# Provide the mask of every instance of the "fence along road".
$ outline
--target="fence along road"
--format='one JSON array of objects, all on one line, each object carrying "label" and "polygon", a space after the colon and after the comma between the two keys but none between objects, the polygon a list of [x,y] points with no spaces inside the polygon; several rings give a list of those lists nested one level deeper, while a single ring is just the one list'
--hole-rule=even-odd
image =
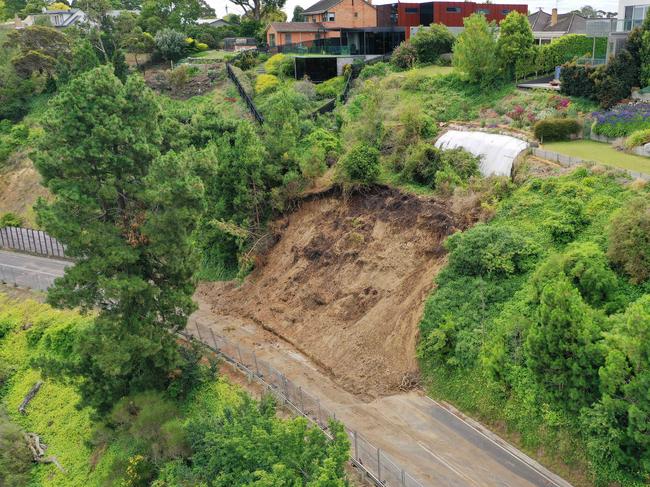
[{"label": "fence along road", "polygon": [[[352,446],[351,461],[378,486],[506,487],[571,487],[568,483],[493,435],[479,424],[469,419],[465,421],[447,407],[441,405],[420,394],[403,394],[380,399],[384,409],[379,409],[376,405],[363,403],[348,393],[342,405],[333,386],[310,381],[312,390],[319,390],[321,394],[312,394],[300,386],[301,375],[296,375],[295,366],[279,359],[283,350],[274,348],[262,358],[259,349],[255,352],[243,345],[242,337],[226,338],[231,322],[217,323],[213,320],[209,321],[194,319],[185,336],[191,335],[259,382],[297,414],[303,415],[326,431],[328,419],[335,418],[344,421]],[[44,288],[71,263],[0,250],[0,281],[39,289]],[[325,383],[330,379],[306,363],[312,378]],[[300,380],[291,380],[271,362],[280,364],[292,377]],[[357,424],[369,434],[364,436],[349,427]],[[400,465],[408,466],[408,473]],[[243,335],[250,332],[242,329]]]}]

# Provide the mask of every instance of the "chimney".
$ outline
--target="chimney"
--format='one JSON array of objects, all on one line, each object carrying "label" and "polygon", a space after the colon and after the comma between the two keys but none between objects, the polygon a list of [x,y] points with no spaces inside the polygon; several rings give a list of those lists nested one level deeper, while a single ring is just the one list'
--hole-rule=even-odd
[{"label": "chimney", "polygon": [[551,26],[555,26],[557,24],[558,20],[558,13],[557,8],[553,8],[552,10],[551,17]]}]

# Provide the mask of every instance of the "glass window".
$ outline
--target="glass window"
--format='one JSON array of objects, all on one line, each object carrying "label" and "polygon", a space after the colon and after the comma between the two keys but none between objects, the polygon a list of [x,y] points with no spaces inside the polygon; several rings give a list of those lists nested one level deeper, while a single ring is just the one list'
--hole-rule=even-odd
[{"label": "glass window", "polygon": [[290,33],[285,33],[285,44],[291,44],[292,40],[292,34]]},{"label": "glass window", "polygon": [[503,9],[502,12],[502,14],[506,15],[510,13],[510,9]]},{"label": "glass window", "polygon": [[461,12],[461,8],[459,7],[447,7],[446,10],[449,13],[459,13]]},{"label": "glass window", "polygon": [[331,22],[335,21],[335,13],[333,12],[328,12],[324,15],[326,15],[326,21]]},{"label": "glass window", "polygon": [[489,15],[490,12],[489,9],[487,9],[481,8],[476,11],[477,13],[485,15]]},{"label": "glass window", "polygon": [[410,14],[417,14],[418,12],[418,8],[411,7],[407,7],[406,9],[405,7],[405,13]]},{"label": "glass window", "polygon": [[275,47],[275,42],[276,42],[275,38],[275,34],[270,34],[269,37],[269,43],[271,47]]}]

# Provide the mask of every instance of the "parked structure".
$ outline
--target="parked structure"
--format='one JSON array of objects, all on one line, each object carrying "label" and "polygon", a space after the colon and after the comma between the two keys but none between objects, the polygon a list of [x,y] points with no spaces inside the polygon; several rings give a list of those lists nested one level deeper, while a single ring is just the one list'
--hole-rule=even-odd
[{"label": "parked structure", "polygon": [[427,26],[433,23],[440,23],[446,25],[453,32],[458,33],[463,30],[463,19],[475,13],[484,14],[488,21],[501,22],[512,10],[526,15],[529,7],[525,4],[501,4],[466,2],[443,2],[405,3],[396,3],[377,6],[377,25],[381,27],[397,26],[404,27],[407,39],[416,32],[419,26]]},{"label": "parked structure", "polygon": [[540,9],[536,12],[528,16],[535,40],[540,44],[550,43],[554,39],[569,34],[587,34],[586,25],[586,18],[575,12],[559,14],[557,8],[553,8],[550,14]]}]

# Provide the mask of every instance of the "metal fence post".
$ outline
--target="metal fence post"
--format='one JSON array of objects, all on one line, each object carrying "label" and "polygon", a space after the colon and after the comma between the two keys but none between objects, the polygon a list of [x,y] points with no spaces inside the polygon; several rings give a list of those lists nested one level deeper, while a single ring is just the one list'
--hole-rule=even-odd
[{"label": "metal fence post", "polygon": [[210,329],[210,333],[212,337],[214,346],[214,350],[217,352],[219,351],[217,343],[216,338],[212,329],[211,327]]},{"label": "metal fence post", "polygon": [[286,377],[283,373],[282,376],[282,380],[284,385],[285,395],[286,400],[289,401],[288,382]]},{"label": "metal fence post", "polygon": [[195,322],[196,327],[198,336],[199,337],[199,341],[203,341],[201,336],[198,324],[198,320],[197,322]]},{"label": "metal fence post", "polygon": [[299,393],[300,405],[302,413],[305,414],[306,414],[304,406],[304,401],[302,388],[300,386],[298,387]]},{"label": "metal fence post", "polygon": [[404,469],[401,469],[401,483],[402,487],[404,487],[406,486],[406,482],[405,473]]},{"label": "metal fence post", "polygon": [[255,352],[253,351],[252,353],[255,367],[257,376],[260,376],[260,374],[257,359]]},{"label": "metal fence post", "polygon": [[237,344],[237,350],[240,364],[244,365],[243,361],[241,351],[239,344]]},{"label": "metal fence post", "polygon": [[358,435],[356,429],[354,432],[353,430],[354,446],[355,456],[355,460],[359,460],[358,445]]},{"label": "metal fence post", "polygon": [[316,398],[317,405],[318,411],[318,420],[320,423],[322,414],[321,412],[320,399],[318,398]]}]

